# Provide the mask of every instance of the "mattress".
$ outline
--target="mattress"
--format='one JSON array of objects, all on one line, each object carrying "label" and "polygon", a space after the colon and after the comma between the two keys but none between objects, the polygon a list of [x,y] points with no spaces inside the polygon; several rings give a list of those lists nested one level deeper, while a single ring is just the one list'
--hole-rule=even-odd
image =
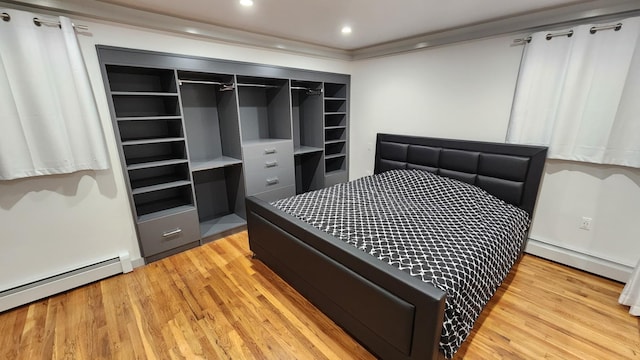
[{"label": "mattress", "polygon": [[440,346],[445,356],[451,358],[469,334],[476,320],[518,258],[529,226],[529,218],[526,212],[499,199],[472,185],[420,170],[393,170],[365,177],[346,183],[276,201],[274,206],[359,249],[446,292],[445,312]]}]

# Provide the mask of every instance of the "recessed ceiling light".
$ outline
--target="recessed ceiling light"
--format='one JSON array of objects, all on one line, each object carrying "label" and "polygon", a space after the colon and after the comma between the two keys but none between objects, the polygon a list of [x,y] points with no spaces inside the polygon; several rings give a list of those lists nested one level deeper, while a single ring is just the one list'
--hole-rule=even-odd
[{"label": "recessed ceiling light", "polygon": [[342,33],[345,34],[349,34],[353,31],[352,30],[350,26],[344,26],[341,30]]},{"label": "recessed ceiling light", "polygon": [[240,4],[243,6],[248,7],[253,6],[254,3],[253,0],[240,0]]}]

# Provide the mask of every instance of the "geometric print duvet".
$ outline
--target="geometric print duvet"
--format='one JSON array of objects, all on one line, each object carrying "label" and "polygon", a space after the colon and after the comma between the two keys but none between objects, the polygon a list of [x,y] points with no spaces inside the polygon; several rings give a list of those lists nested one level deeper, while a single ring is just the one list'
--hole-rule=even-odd
[{"label": "geometric print duvet", "polygon": [[343,241],[446,292],[445,312],[440,347],[446,357],[451,358],[469,334],[477,318],[517,260],[529,225],[528,214],[521,209],[505,203],[475,186],[420,170],[393,170],[366,177],[273,202],[274,206]]}]

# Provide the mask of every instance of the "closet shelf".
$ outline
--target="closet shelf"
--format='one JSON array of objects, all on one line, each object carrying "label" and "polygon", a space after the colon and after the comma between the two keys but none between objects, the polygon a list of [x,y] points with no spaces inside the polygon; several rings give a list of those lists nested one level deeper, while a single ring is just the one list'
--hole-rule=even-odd
[{"label": "closet shelf", "polygon": [[346,157],[346,154],[342,153],[338,153],[340,154],[325,155],[325,160],[333,159],[337,158]]},{"label": "closet shelf", "polygon": [[219,234],[225,231],[231,230],[246,225],[246,220],[236,214],[232,213],[224,216],[217,217],[200,222],[200,230],[202,238],[206,238],[206,237]]},{"label": "closet shelf", "polygon": [[215,169],[230,166],[242,164],[242,160],[226,156],[222,156],[217,158],[209,160],[192,160],[191,163],[192,164],[191,168],[193,172],[200,171]]},{"label": "closet shelf", "polygon": [[160,120],[164,120],[181,119],[182,117],[178,115],[160,115],[158,116],[139,116],[117,117],[116,120],[119,121],[145,121]]},{"label": "closet shelf", "polygon": [[181,180],[177,181],[170,182],[154,185],[136,188],[132,190],[132,194],[135,195],[166,189],[189,185],[192,183],[186,180]]},{"label": "closet shelf", "polygon": [[149,144],[162,143],[173,142],[184,141],[184,137],[170,137],[168,138],[155,138],[147,139],[131,140],[123,141],[122,144],[123,146],[140,145]]},{"label": "closet shelf", "polygon": [[294,150],[294,156],[297,155],[309,154],[311,153],[322,152],[323,150],[322,148],[307,146],[299,146],[301,147],[296,147]]},{"label": "closet shelf", "polygon": [[325,144],[331,144],[342,143],[346,143],[346,140],[327,140],[326,142],[325,140]]},{"label": "closet shelf", "polygon": [[134,164],[127,165],[127,170],[135,170],[147,168],[157,167],[171,165],[186,163],[189,161],[185,159],[171,159],[157,160],[153,160],[153,158],[149,158],[149,161],[139,161]]},{"label": "closet shelf", "polygon": [[110,93],[114,96],[156,96],[177,97],[179,93],[173,92],[155,92],[133,91],[113,91]]}]

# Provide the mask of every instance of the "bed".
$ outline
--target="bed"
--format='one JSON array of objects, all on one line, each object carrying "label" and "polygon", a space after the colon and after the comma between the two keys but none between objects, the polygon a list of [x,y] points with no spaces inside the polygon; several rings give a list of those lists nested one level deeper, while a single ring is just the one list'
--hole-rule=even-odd
[{"label": "bed", "polygon": [[[249,243],[255,258],[263,262],[380,359],[435,359],[454,354],[450,348],[440,349],[446,310],[450,310],[447,304],[455,295],[440,288],[371,255],[365,251],[304,221],[300,217],[254,197],[247,197],[246,202]],[[541,147],[384,134],[377,134],[374,177],[354,181],[356,185],[386,177],[395,179],[407,177],[409,183],[420,182],[422,178],[447,178],[445,185],[458,182],[469,190],[488,194],[520,209],[530,217],[534,208],[547,149]],[[514,251],[521,254],[526,236],[526,228],[522,241]],[[337,185],[334,192],[350,185]]]}]

